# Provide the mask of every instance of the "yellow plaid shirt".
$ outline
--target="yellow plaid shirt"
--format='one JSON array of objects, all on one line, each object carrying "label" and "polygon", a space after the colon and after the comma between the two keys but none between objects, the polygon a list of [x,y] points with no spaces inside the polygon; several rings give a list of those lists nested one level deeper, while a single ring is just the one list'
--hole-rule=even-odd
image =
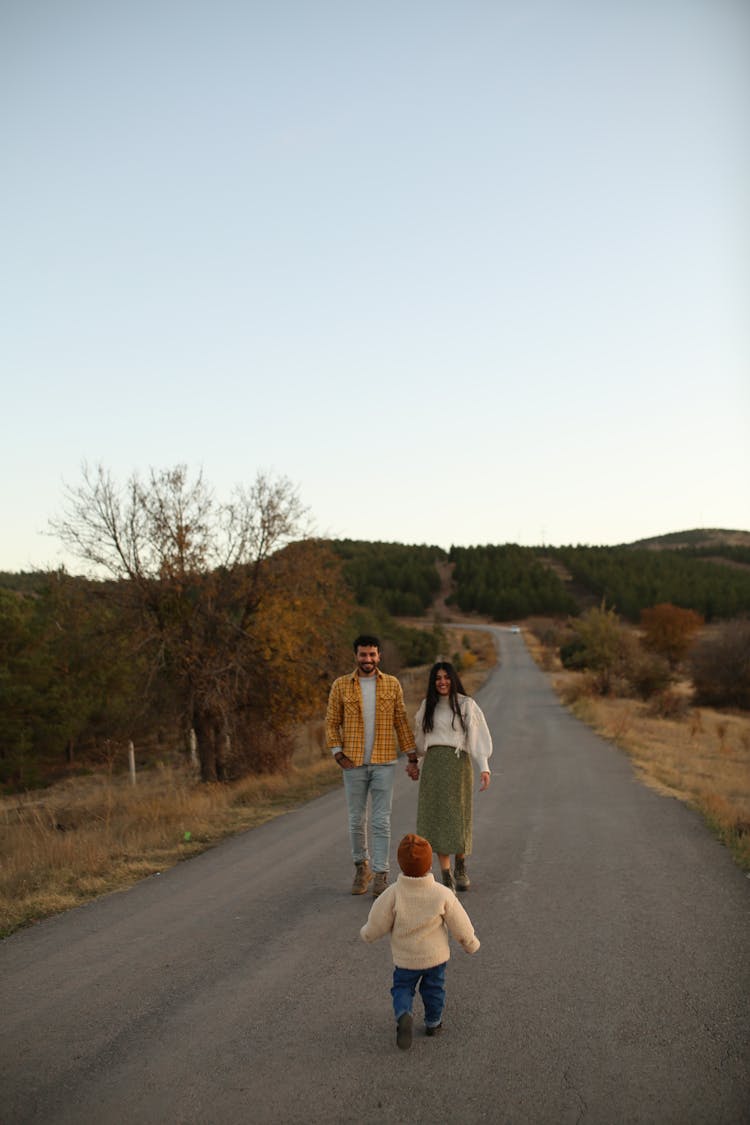
[{"label": "yellow plaid shirt", "polygon": [[[351,673],[337,678],[331,688],[326,715],[326,737],[329,750],[340,746],[357,767],[364,763],[365,739],[362,697],[357,670]],[[395,740],[403,753],[415,750],[415,740],[408,722],[401,685],[396,677],[378,671],[376,686],[376,707],[375,730],[371,760],[371,764],[384,764],[395,760],[399,753]]]}]

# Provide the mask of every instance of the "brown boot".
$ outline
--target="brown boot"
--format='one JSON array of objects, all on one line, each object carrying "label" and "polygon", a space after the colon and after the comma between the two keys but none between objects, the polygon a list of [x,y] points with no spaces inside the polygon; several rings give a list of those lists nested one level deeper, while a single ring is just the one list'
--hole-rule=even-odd
[{"label": "brown boot", "polygon": [[360,895],[365,893],[369,884],[374,876],[367,860],[356,863],[356,866],[354,879],[351,890],[352,895]]},{"label": "brown boot", "polygon": [[374,872],[374,880],[372,890],[373,897],[378,897],[386,889],[387,881],[387,872]]},{"label": "brown boot", "polygon": [[456,857],[454,871],[456,890],[463,893],[469,889],[471,882],[465,868],[465,858]]}]

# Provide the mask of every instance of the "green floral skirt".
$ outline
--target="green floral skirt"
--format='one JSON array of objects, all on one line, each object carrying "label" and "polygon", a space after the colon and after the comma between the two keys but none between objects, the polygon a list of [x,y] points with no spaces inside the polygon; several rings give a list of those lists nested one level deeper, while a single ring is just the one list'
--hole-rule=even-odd
[{"label": "green floral skirt", "polygon": [[422,762],[419,788],[417,818],[417,833],[429,841],[435,853],[446,855],[471,854],[472,847],[473,791],[473,770],[469,755],[464,750],[457,756],[454,747],[431,746]]}]

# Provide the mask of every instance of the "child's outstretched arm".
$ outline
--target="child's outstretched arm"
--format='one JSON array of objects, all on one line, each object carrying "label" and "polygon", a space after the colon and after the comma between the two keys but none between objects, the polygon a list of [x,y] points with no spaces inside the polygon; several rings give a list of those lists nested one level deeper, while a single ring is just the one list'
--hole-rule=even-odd
[{"label": "child's outstretched arm", "polygon": [[370,910],[367,921],[360,931],[361,938],[366,942],[371,943],[386,935],[392,930],[395,916],[395,888],[392,884],[375,900]]},{"label": "child's outstretched arm", "polygon": [[446,909],[445,920],[451,934],[469,954],[475,953],[480,947],[480,942],[476,935],[469,917],[466,911],[454,894]]}]

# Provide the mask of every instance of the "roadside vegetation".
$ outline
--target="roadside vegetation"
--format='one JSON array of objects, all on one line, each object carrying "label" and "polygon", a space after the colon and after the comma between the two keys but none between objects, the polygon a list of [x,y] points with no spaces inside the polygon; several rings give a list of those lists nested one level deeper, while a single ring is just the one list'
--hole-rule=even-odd
[{"label": "roadside vegetation", "polygon": [[[662,794],[681,800],[698,811],[744,871],[750,870],[750,620],[709,627],[700,624],[693,613],[665,606],[644,615],[644,622],[638,629],[623,622],[614,611],[603,606],[591,609],[578,620],[564,623],[547,620],[530,621],[524,630],[529,648],[541,668],[548,672],[560,699],[579,718],[628,754],[640,779]],[[674,628],[656,629],[658,619]]]},{"label": "roadside vegetation", "polygon": [[[201,783],[199,765],[191,765],[189,757],[179,750],[163,751],[137,771],[135,784],[131,783],[124,746],[111,746],[108,758],[89,758],[86,770],[41,789],[0,797],[0,936],[109,892],[121,890],[198,853],[230,835],[253,828],[341,785],[341,772],[325,746],[324,723],[319,716],[300,725],[293,731],[291,757],[284,771],[247,776],[224,783]],[[489,635],[447,628],[425,634],[438,637],[439,644],[425,665],[399,670],[409,716],[413,716],[422,697],[430,663],[437,658],[451,659],[459,665],[467,691],[475,692],[496,662],[494,645]]]},{"label": "roadside vegetation", "polygon": [[300,769],[227,783],[203,784],[184,761],[161,762],[139,773],[133,786],[126,772],[101,770],[61,781],[45,790],[0,800],[0,936],[111,891],[120,890],[192,856],[229,835],[252,828],[323,793],[337,782],[331,765],[321,759]]}]

